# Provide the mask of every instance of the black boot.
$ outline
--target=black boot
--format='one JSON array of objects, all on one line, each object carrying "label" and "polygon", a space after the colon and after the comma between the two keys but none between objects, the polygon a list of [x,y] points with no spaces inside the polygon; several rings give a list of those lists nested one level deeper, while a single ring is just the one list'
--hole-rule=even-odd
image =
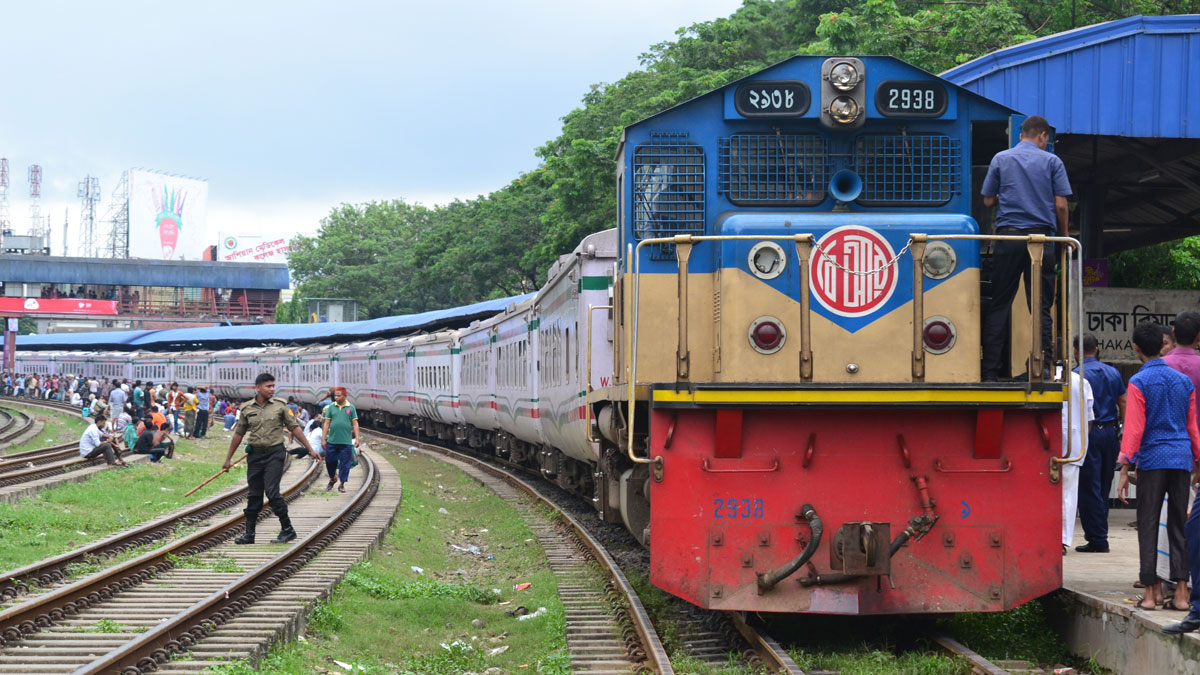
[{"label": "black boot", "polygon": [[276,544],[287,543],[296,539],[298,535],[292,526],[289,517],[285,514],[280,517],[281,531],[279,535],[270,542]]},{"label": "black boot", "polygon": [[234,543],[239,545],[246,544],[255,544],[255,523],[251,521],[243,535],[234,540]]}]

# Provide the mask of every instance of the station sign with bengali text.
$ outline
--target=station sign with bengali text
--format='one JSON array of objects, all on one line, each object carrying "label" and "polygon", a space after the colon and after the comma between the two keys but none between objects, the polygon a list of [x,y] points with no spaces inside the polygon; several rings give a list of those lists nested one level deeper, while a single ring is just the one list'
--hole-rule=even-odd
[{"label": "station sign with bengali text", "polygon": [[1099,357],[1103,362],[1139,364],[1133,349],[1132,332],[1137,324],[1147,321],[1165,326],[1171,325],[1178,313],[1188,310],[1200,311],[1200,291],[1164,290],[1150,290],[1123,288],[1092,287],[1084,289],[1084,330],[1095,335],[1099,344]]}]

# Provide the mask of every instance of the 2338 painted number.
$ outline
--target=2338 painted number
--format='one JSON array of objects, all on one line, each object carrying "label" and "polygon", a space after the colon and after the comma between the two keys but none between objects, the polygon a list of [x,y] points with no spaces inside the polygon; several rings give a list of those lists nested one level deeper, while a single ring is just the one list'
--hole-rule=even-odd
[{"label": "2338 painted number", "polygon": [[722,519],[749,518],[764,518],[764,500],[760,498],[753,499],[745,498],[730,498],[726,499],[716,498],[714,504],[713,517]]}]

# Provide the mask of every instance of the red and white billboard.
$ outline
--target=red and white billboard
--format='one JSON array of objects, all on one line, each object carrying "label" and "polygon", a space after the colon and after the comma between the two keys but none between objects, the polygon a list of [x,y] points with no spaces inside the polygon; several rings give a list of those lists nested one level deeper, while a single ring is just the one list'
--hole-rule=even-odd
[{"label": "red and white billboard", "polygon": [[71,314],[94,315],[118,315],[117,302],[108,300],[61,298],[52,299],[42,298],[0,297],[0,315],[27,314]]},{"label": "red and white billboard", "polygon": [[129,256],[135,258],[174,260],[199,260],[205,250],[208,185],[205,181],[138,169],[129,170]]}]

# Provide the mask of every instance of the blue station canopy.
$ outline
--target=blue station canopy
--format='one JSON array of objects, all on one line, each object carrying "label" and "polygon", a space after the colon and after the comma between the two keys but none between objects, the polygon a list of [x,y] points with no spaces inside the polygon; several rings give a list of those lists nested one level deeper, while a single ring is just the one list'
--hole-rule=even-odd
[{"label": "blue station canopy", "polygon": [[363,321],[307,324],[269,324],[110,332],[69,333],[18,336],[17,348],[23,350],[155,350],[172,351],[200,348],[211,349],[314,342],[341,342],[404,335],[418,332],[465,325],[473,320],[489,317],[502,311],[511,304],[523,302],[536,294],[529,294],[486,301],[465,306]]},{"label": "blue station canopy", "polygon": [[23,255],[0,255],[0,278],[7,283],[52,283],[56,284],[142,286],[196,288],[225,288],[271,290],[285,289],[289,287],[288,266],[281,263],[258,263],[132,259],[111,259],[53,256]]}]

